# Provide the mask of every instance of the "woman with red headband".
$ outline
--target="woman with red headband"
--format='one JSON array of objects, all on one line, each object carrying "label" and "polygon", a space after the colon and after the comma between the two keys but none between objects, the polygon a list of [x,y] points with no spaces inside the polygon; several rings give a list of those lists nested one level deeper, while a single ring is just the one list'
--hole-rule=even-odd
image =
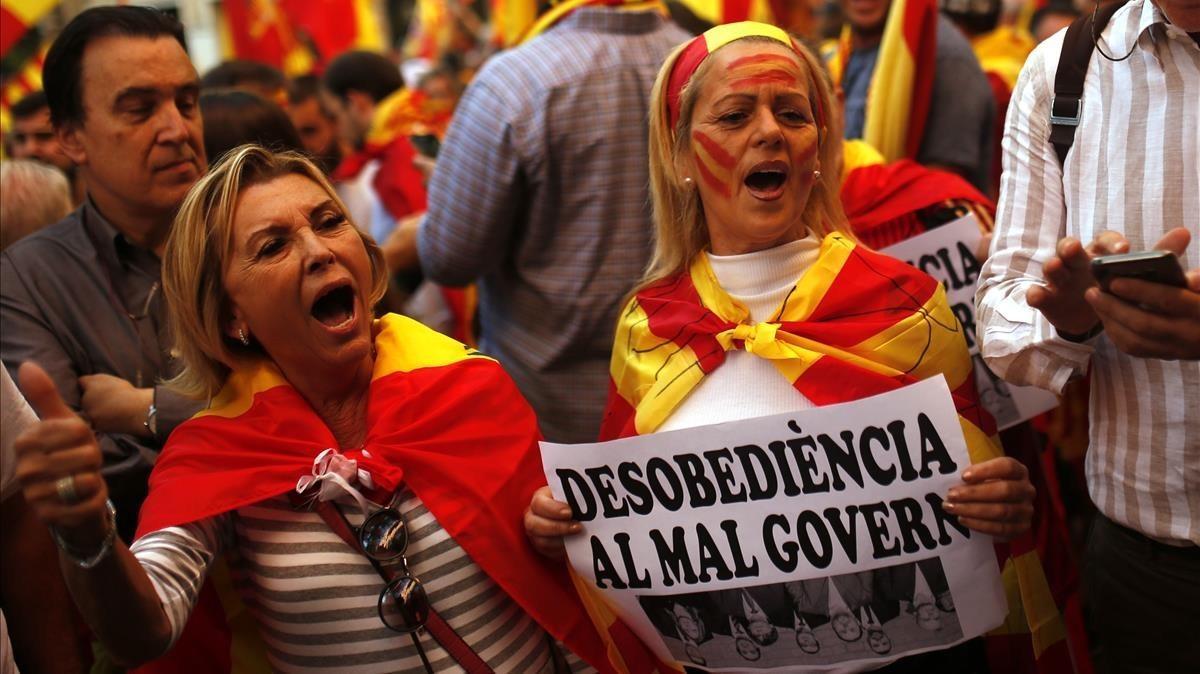
[{"label": "woman with red headband", "polygon": [[[1033,489],[1020,462],[1000,456],[991,421],[975,402],[967,346],[939,283],[905,264],[858,245],[846,223],[838,195],[837,159],[842,151],[840,135],[829,131],[832,97],[813,55],[776,27],[750,22],[718,26],[675,50],[660,71],[651,100],[650,165],[657,247],[648,270],[622,313],[611,360],[612,390],[601,439],[611,439],[790,412],[864,397],[944,374],[954,395],[974,464],[947,496],[945,507],[968,527],[1005,539],[1024,533],[1031,523]],[[536,494],[526,515],[526,531],[542,553],[561,556],[562,537],[578,530],[566,506],[553,500],[547,487]],[[981,649],[970,644],[913,658],[931,658],[932,671],[971,671]]]}]

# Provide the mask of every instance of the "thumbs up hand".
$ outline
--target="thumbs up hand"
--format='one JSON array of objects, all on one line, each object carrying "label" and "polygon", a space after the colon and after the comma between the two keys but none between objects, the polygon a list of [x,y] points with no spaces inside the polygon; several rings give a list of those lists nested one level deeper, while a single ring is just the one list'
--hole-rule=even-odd
[{"label": "thumbs up hand", "polygon": [[103,541],[107,532],[106,510],[107,488],[100,471],[102,455],[90,427],[63,402],[53,382],[42,368],[32,363],[24,363],[18,371],[18,384],[26,398],[41,420],[31,425],[15,440],[16,474],[26,501],[43,523],[56,529],[65,541],[77,549],[95,549]]}]

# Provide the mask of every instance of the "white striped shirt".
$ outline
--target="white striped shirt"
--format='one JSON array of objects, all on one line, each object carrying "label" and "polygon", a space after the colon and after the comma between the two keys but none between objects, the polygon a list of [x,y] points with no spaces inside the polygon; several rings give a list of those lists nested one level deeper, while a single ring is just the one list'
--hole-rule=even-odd
[{"label": "white striped shirt", "polygon": [[[1118,351],[1104,334],[1084,345],[1067,342],[1024,298],[1030,286],[1042,284],[1042,265],[1054,255],[1056,243],[1066,235],[1088,242],[1105,229],[1124,233],[1133,251],[1151,248],[1167,230],[1186,225],[1196,237],[1200,218],[1200,48],[1181,28],[1170,24],[1151,0],[1132,0],[1115,14],[1101,35],[1100,44],[1115,59],[1133,50],[1130,59],[1115,63],[1094,52],[1087,71],[1082,102],[1082,120],[1063,169],[1048,139],[1053,84],[1064,35],[1062,31],[1033,51],[1022,72],[1011,101],[1003,142],[1004,168],[992,253],[978,282],[978,326],[983,358],[998,375],[1013,383],[1036,385],[1059,393],[1069,378],[1083,375],[1091,363],[1090,444],[1086,467],[1089,490],[1099,510],[1114,521],[1168,543],[1200,543],[1200,362],[1135,358]],[[1200,266],[1200,248],[1194,240],[1181,261],[1188,270]]]},{"label": "white striped shirt", "polygon": [[[151,578],[177,638],[182,631],[209,568],[218,554],[226,553],[234,586],[256,621],[273,670],[283,672],[333,672],[357,674],[425,671],[410,636],[386,629],[377,614],[377,599],[384,582],[366,558],[341,540],[315,512],[296,510],[281,496],[192,524],[152,532],[138,539],[130,549]],[[433,607],[496,672],[553,672],[551,653],[546,633],[473,562],[411,492],[403,492],[398,507],[408,521],[409,541],[406,555],[410,572],[424,583]],[[426,631],[420,639],[435,672],[463,671]],[[364,519],[355,506],[341,506],[353,527]],[[568,657],[574,671],[587,667],[572,655]]]}]

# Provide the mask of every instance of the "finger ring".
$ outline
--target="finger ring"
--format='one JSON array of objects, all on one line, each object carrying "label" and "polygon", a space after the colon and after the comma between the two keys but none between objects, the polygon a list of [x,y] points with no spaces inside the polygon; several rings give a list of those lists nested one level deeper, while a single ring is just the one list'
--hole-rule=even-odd
[{"label": "finger ring", "polygon": [[55,489],[60,500],[67,505],[73,505],[79,502],[79,496],[74,475],[69,475],[58,479],[55,483]]}]

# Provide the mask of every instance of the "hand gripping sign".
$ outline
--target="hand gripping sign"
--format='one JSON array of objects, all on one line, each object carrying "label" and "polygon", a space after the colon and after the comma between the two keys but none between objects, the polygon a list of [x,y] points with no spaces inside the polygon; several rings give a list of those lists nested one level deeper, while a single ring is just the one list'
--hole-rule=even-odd
[{"label": "hand gripping sign", "polygon": [[970,461],[946,380],[937,377],[885,394],[848,403],[737,422],[582,445],[542,444],[543,463],[554,497],[570,504],[584,531],[566,541],[571,566],[663,660],[714,671],[813,671],[856,663],[885,662],[909,654],[952,646],[997,626],[1005,616],[1005,601],[991,538],[967,529],[939,506]]}]

